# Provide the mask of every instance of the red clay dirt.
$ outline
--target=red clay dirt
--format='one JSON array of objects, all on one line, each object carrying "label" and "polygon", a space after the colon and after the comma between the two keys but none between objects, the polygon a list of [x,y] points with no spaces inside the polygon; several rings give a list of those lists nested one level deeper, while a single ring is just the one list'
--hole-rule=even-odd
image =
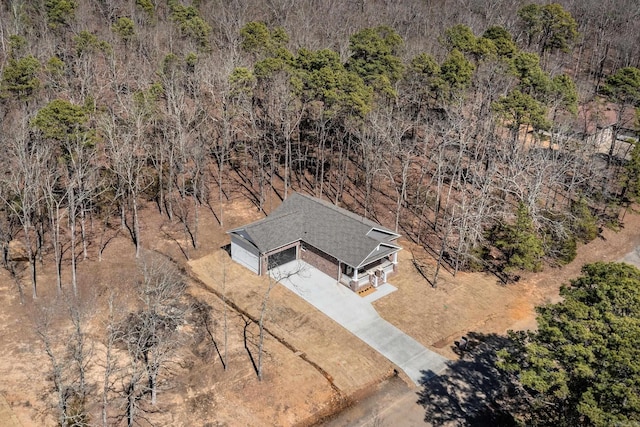
[{"label": "red clay dirt", "polygon": [[[283,287],[277,285],[270,295],[266,321],[264,380],[258,381],[242,337],[246,327],[250,337],[248,347],[255,358],[258,329],[255,324],[268,283],[232,262],[220,248],[229,242],[225,230],[264,216],[246,199],[239,196],[225,204],[224,227],[220,226],[212,213],[204,208],[200,210],[199,248],[187,251],[182,228],[149,206],[144,210],[143,247],[170,255],[194,277],[189,283],[189,292],[194,300],[205,302],[213,308],[214,324],[213,334],[219,346],[223,343],[223,293],[231,303],[227,308],[229,327],[226,371],[211,342],[193,339],[187,342],[163,377],[158,397],[161,411],[146,414],[154,424],[180,426],[311,425],[322,417],[355,402],[392,374],[393,366],[384,358]],[[411,264],[411,250],[422,259],[429,259],[424,252],[407,241],[402,241],[399,274],[391,281],[399,290],[373,304],[383,317],[428,347],[450,358],[457,358],[451,348],[453,341],[468,332],[495,333],[535,326],[535,305],[558,300],[558,287],[578,275],[582,264],[599,260],[616,261],[640,244],[640,216],[628,213],[621,231],[604,230],[601,238],[579,248],[577,260],[561,268],[547,268],[541,273],[524,275],[518,283],[502,286],[493,275],[477,273],[458,273],[455,277],[442,270],[437,288],[432,288]],[[15,285],[6,272],[0,271],[0,286],[0,390],[22,426],[55,426],[47,359],[33,330],[37,311],[27,286],[25,305],[20,305]],[[79,282],[84,299],[94,304],[90,333],[97,359],[101,355],[105,300],[112,290],[125,301],[137,274],[132,242],[121,232],[108,245],[101,262],[97,261],[97,248],[89,247],[89,258],[79,263]],[[53,269],[46,267],[39,274],[40,292],[37,304],[46,304],[55,297],[55,277]],[[94,380],[99,376],[99,363],[96,359]],[[1,419],[0,425],[12,425],[10,419]],[[184,252],[191,258],[187,263]]]}]

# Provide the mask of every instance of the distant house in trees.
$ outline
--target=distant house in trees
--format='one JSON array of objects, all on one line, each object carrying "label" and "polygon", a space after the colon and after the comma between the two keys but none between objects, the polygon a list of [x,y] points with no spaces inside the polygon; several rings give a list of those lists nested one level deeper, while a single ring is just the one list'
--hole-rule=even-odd
[{"label": "distant house in trees", "polygon": [[578,114],[578,121],[582,130],[582,136],[585,141],[593,144],[597,152],[605,154],[609,152],[612,142],[614,131],[614,126],[618,126],[617,138],[613,155],[621,159],[627,158],[633,147],[633,144],[639,140],[640,132],[636,124],[636,114],[634,109],[630,109],[626,110],[618,123],[618,116],[614,104],[610,103],[600,104],[602,103],[593,102],[580,107]]},{"label": "distant house in trees", "polygon": [[233,260],[260,275],[266,274],[270,269],[294,260],[301,259],[355,291],[371,286],[376,286],[386,283],[388,276],[397,271],[397,253],[402,249],[395,243],[400,235],[369,220],[317,198],[298,193],[294,193],[266,218],[238,228],[228,231],[231,237],[231,255]]}]

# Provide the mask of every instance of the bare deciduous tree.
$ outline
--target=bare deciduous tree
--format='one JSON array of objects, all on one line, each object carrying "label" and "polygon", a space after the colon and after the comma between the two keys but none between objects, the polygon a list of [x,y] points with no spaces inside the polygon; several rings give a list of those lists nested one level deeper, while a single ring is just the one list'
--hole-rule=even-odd
[{"label": "bare deciduous tree", "polygon": [[[138,115],[132,124],[112,114],[102,122],[102,129],[105,134],[106,144],[106,153],[109,160],[109,168],[117,177],[117,192],[121,209],[122,224],[127,227],[134,242],[136,258],[140,256],[141,248],[141,240],[139,210],[140,197],[143,191],[151,184],[146,173],[146,167],[148,156],[148,147],[142,133],[142,122],[144,118]],[[130,206],[133,224],[129,226],[126,219],[126,206]]]},{"label": "bare deciduous tree", "polygon": [[18,220],[22,227],[22,236],[26,253],[31,269],[32,296],[37,299],[37,269],[38,255],[42,245],[38,243],[42,233],[38,232],[42,219],[39,214],[43,211],[42,179],[46,171],[52,168],[52,152],[47,144],[35,143],[29,139],[25,122],[20,133],[9,142],[9,153],[12,157],[11,167],[4,183],[7,193],[1,195],[6,209]]},{"label": "bare deciduous tree", "polygon": [[35,314],[35,331],[43,346],[49,362],[49,376],[53,384],[53,391],[56,397],[57,418],[60,426],[89,426],[90,417],[88,407],[88,398],[94,387],[93,383],[88,376],[88,370],[92,362],[93,354],[93,348],[88,339],[86,330],[87,316],[86,305],[81,307],[78,300],[61,294],[58,298],[39,308]]},{"label": "bare deciduous tree", "polygon": [[117,341],[126,346],[129,359],[127,366],[123,392],[126,397],[126,412],[129,425],[133,424],[138,408],[138,402],[144,395],[149,394],[151,405],[156,405],[159,375],[171,360],[180,343],[180,327],[184,321],[188,307],[182,300],[186,285],[183,277],[169,261],[159,256],[147,253],[140,263],[142,277],[137,286],[137,293],[139,300],[138,309],[124,318],[117,332]]},{"label": "bare deciduous tree", "polygon": [[303,267],[300,265],[295,266],[295,268],[286,270],[275,266],[280,263],[277,255],[269,257],[269,263],[276,263],[269,266],[270,270],[268,276],[267,285],[260,304],[260,313],[258,321],[259,330],[258,345],[258,354],[256,367],[256,375],[261,382],[263,378],[263,363],[265,331],[269,305],[270,296],[272,291],[277,284],[295,275],[303,273]]}]

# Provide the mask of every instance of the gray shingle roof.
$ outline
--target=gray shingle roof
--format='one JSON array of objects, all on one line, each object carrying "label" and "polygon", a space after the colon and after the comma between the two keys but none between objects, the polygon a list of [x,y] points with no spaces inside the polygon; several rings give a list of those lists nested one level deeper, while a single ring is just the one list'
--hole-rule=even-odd
[{"label": "gray shingle roof", "polygon": [[401,249],[393,241],[400,235],[367,219],[320,199],[299,193],[293,193],[275,210],[266,218],[228,232],[248,237],[262,254],[296,241],[301,240],[353,267],[358,267],[366,261],[370,262]]}]

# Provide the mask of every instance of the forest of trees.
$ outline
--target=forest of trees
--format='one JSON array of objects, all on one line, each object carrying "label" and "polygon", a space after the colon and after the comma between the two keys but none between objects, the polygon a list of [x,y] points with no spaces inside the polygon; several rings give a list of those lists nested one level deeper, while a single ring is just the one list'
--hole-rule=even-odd
[{"label": "forest of trees", "polygon": [[[380,222],[427,249],[438,262],[455,273],[461,270],[491,271],[507,283],[521,270],[538,271],[547,263],[562,264],[574,258],[577,244],[597,237],[599,226],[616,226],[623,213],[640,197],[640,145],[635,138],[640,104],[640,23],[636,0],[590,0],[549,3],[514,0],[360,1],[276,0],[6,0],[0,6],[0,145],[4,154],[0,160],[0,239],[3,266],[11,273],[21,298],[39,295],[38,270],[45,263],[56,266],[58,290],[63,288],[63,269],[70,271],[72,292],[77,292],[76,266],[94,249],[99,260],[115,229],[124,229],[136,247],[131,257],[141,257],[146,245],[140,229],[151,208],[182,228],[191,248],[199,247],[199,220],[204,208],[212,212],[223,230],[227,203],[241,196],[250,200],[260,212],[269,213],[273,196],[284,198],[292,191],[306,191]],[[594,132],[607,125],[611,135],[605,143]],[[153,390],[153,371],[131,365],[137,374],[147,373]],[[25,262],[17,261],[11,249],[19,247]]]},{"label": "forest of trees", "polygon": [[[577,241],[586,241],[597,235],[597,221],[615,223],[620,210],[638,195],[637,150],[615,151],[619,133],[637,124],[629,121],[640,100],[639,46],[636,24],[625,11],[625,2],[548,4],[496,1],[486,8],[483,2],[402,2],[396,5],[364,1],[356,5],[327,2],[246,2],[118,0],[5,1],[0,11],[1,107],[4,176],[0,186],[0,237],[4,251],[4,265],[18,275],[7,256],[10,241],[21,240],[31,269],[19,283],[30,281],[33,297],[37,295],[37,263],[46,257],[56,263],[61,272],[63,258],[70,258],[72,273],[87,254],[87,221],[103,223],[97,244],[101,253],[113,220],[119,218],[140,254],[142,210],[153,204],[166,217],[181,224],[193,247],[197,247],[200,207],[208,206],[224,228],[224,204],[238,189],[262,211],[273,192],[283,199],[291,189],[310,192],[391,226],[425,248],[454,271],[471,268],[495,271],[507,280],[515,269],[539,270],[542,260],[564,263],[573,258]],[[604,152],[593,137],[592,106],[616,111],[611,142]]]}]

